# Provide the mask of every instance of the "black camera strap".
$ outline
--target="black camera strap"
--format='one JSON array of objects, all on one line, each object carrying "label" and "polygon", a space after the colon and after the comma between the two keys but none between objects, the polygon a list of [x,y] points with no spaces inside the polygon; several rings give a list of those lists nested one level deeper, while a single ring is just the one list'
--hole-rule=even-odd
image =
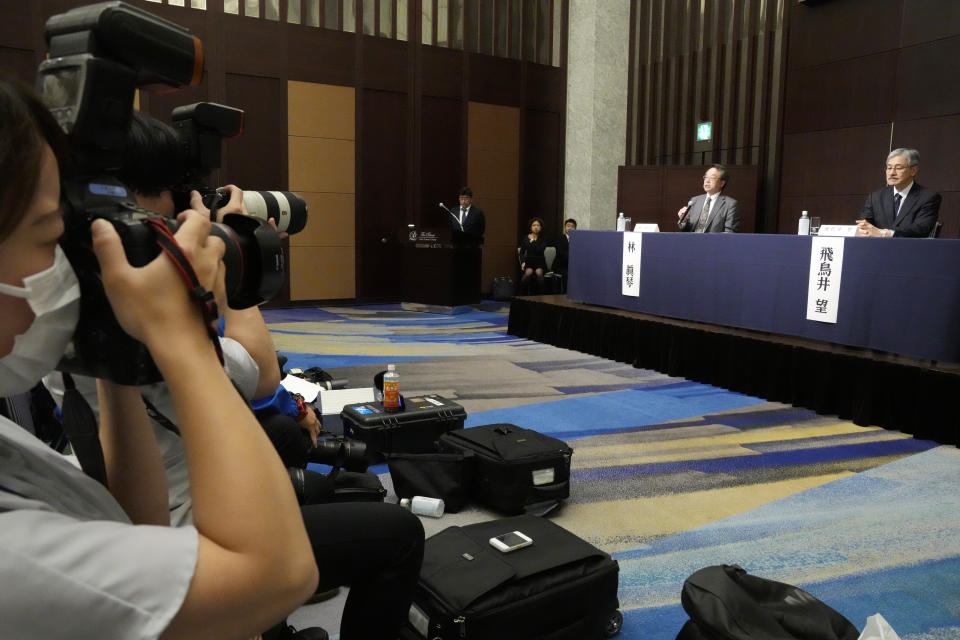
[{"label": "black camera strap", "polygon": [[179,246],[170,230],[163,222],[156,218],[147,218],[145,222],[155,230],[157,243],[178,269],[187,286],[191,299],[196,302],[202,313],[204,324],[215,348],[220,363],[224,366],[224,358],[218,337],[217,326],[219,315],[217,305],[212,292],[206,289],[201,285],[189,260]]},{"label": "black camera strap", "polygon": [[99,425],[93,410],[76,387],[72,377],[63,371],[64,395],[62,402],[62,423],[64,431],[83,471],[89,476],[107,487],[107,478],[105,461],[99,437]]}]

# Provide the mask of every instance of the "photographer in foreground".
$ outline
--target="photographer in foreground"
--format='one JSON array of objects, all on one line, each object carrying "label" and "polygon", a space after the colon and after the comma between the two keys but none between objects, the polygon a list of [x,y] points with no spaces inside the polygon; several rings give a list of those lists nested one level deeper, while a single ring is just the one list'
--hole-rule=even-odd
[{"label": "photographer in foreground", "polygon": [[[407,613],[421,563],[424,535],[418,518],[395,505],[350,503],[302,506],[302,515],[320,573],[320,586],[323,591],[341,585],[351,585],[342,623],[341,636],[344,640],[394,640]],[[120,180],[135,192],[138,204],[169,218],[174,215],[175,199],[170,186],[178,186],[183,172],[176,133],[167,125],[147,115],[134,112],[127,137]],[[223,311],[223,336],[220,340],[228,373],[247,398],[259,398],[273,394],[279,384],[280,374],[273,343],[258,307],[235,310],[223,303],[217,306]],[[184,442],[173,432],[154,420],[153,429],[161,447],[170,490],[171,521],[175,525],[190,523],[192,474],[185,473]],[[287,425],[275,425],[265,441],[266,447],[276,447],[281,459],[272,463],[283,472],[299,452],[302,467],[306,462],[306,448],[311,439],[292,418]],[[170,405],[171,388],[164,382],[139,387],[138,391],[176,427],[180,424],[179,407]],[[242,211],[242,190],[232,186],[226,187],[231,199],[219,210],[218,215]],[[77,387],[96,409],[92,379],[74,375]],[[272,640],[290,633],[284,623],[264,634],[264,640]],[[49,387],[60,400],[59,373],[47,377]],[[320,629],[303,630],[296,637],[323,637]],[[257,514],[265,522],[270,522],[271,513]],[[203,389],[202,376],[194,383]]]},{"label": "photographer in foreground", "polygon": [[[171,528],[161,461],[138,389],[99,380],[101,416],[100,429],[110,492],[12,422],[0,418],[0,570],[9,588],[0,604],[0,637],[77,638],[248,638],[277,622],[314,592],[318,574],[289,479],[260,428],[224,373],[195,306],[172,262],[162,255],[143,268],[130,267],[117,234],[110,224],[99,219],[90,227],[110,304],[125,331],[147,345],[174,398],[190,471],[195,526]],[[61,131],[37,99],[8,81],[0,80],[0,303],[0,396],[23,392],[56,364],[71,336],[77,316],[79,291],[74,274],[56,243],[64,228],[60,210],[58,156],[63,158]],[[185,211],[175,236],[205,289],[213,290],[222,276],[222,241],[209,237],[210,222],[199,212]]]}]

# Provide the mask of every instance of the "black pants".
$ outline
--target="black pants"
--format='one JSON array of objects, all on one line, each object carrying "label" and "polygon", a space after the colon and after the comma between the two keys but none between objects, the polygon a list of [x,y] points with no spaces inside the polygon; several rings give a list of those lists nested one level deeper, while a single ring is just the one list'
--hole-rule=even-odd
[{"label": "black pants", "polygon": [[339,503],[302,506],[303,518],[311,541],[320,575],[318,592],[342,585],[350,587],[340,629],[340,640],[395,640],[407,616],[423,557],[424,533],[422,525],[417,517],[396,505],[380,503]]}]

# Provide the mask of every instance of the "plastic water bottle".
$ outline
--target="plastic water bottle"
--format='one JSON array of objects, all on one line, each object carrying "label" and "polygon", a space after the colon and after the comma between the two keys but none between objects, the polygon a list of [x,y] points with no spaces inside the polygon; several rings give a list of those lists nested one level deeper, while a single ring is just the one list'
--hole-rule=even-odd
[{"label": "plastic water bottle", "polygon": [[810,220],[808,216],[808,212],[804,210],[799,220],[798,229],[798,235],[809,235],[810,229]]},{"label": "plastic water bottle", "polygon": [[411,499],[407,498],[400,499],[400,507],[408,509],[413,513],[417,515],[439,518],[443,515],[445,506],[443,499],[420,496],[415,496]]},{"label": "plastic water bottle", "polygon": [[625,231],[625,227],[626,223],[623,211],[619,213],[616,223],[616,231]]},{"label": "plastic water bottle", "polygon": [[396,372],[396,368],[394,364],[389,364],[383,378],[383,406],[385,411],[390,412],[396,412],[400,410],[399,374]]}]

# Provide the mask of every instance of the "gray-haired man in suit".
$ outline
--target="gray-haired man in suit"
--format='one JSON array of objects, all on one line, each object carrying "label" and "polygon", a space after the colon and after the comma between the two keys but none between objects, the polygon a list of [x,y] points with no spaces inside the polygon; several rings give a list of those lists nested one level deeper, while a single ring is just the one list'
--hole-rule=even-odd
[{"label": "gray-haired man in suit", "polygon": [[857,221],[858,235],[872,237],[927,237],[937,223],[941,199],[940,194],[913,181],[919,169],[919,152],[914,149],[898,148],[889,153],[886,162],[885,171],[887,186],[870,194],[867,198],[861,216]]},{"label": "gray-haired man in suit", "polygon": [[703,179],[704,194],[691,199],[690,203],[678,211],[678,226],[680,231],[705,232],[717,232],[736,233],[740,224],[740,216],[737,201],[727,196],[723,195],[722,191],[727,182],[727,170],[721,165],[717,164],[711,166],[706,172]]}]

